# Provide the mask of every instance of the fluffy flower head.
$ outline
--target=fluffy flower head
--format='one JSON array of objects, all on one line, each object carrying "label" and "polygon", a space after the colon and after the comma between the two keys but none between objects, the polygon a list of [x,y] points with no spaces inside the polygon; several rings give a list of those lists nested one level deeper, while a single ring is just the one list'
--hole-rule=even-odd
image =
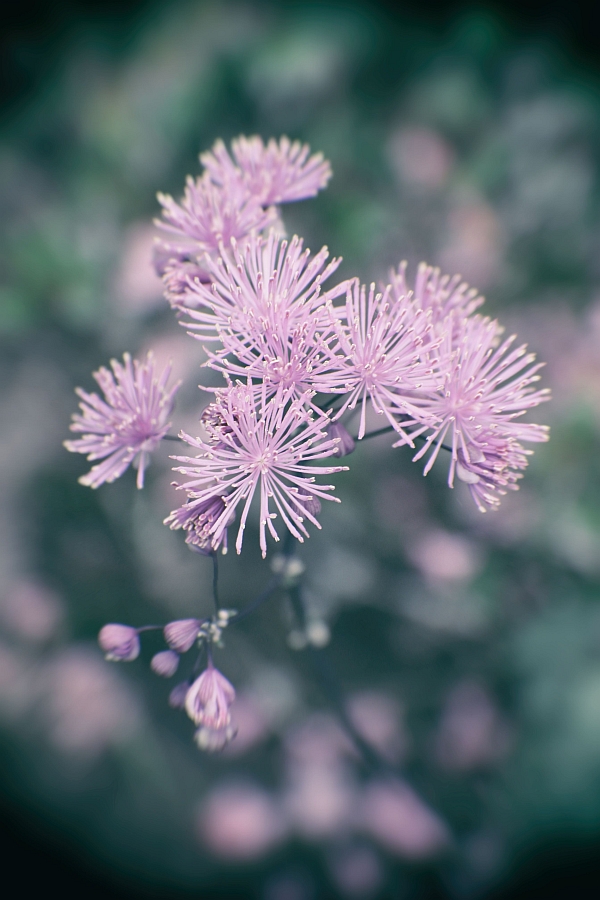
[{"label": "fluffy flower head", "polygon": [[284,135],[278,142],[271,137],[266,146],[260,136],[241,136],[232,142],[233,160],[229,154],[223,142],[219,139],[210,151],[202,154],[200,158],[211,178],[216,184],[223,185],[237,182],[242,185],[265,206],[295,201],[314,196],[326,185],[332,173],[330,165],[320,153],[310,156],[310,147],[297,141],[292,142]]},{"label": "fluffy flower head", "polygon": [[416,309],[402,297],[393,297],[388,287],[381,294],[372,283],[368,290],[355,279],[347,285],[345,307],[335,307],[328,301],[330,316],[337,340],[330,351],[329,371],[315,378],[315,385],[322,391],[347,395],[337,415],[341,416],[347,408],[353,409],[357,404],[362,404],[358,439],[364,436],[366,425],[366,408],[368,399],[378,413],[385,414],[389,422],[399,433],[404,434],[395,417],[398,412],[413,417],[419,415],[419,411],[411,401],[411,393],[435,385],[435,374],[430,361],[422,356],[422,348],[431,331],[430,315],[422,310]]},{"label": "fluffy flower head", "polygon": [[[251,365],[265,358],[275,358],[315,313],[324,308],[322,285],[335,272],[341,261],[338,257],[327,263],[328,251],[325,246],[314,257],[303,246],[303,241],[295,236],[289,242],[271,230],[267,236],[252,235],[241,248],[234,240],[217,260],[205,259],[209,284],[198,279],[191,282],[182,300],[191,319],[182,321],[192,335],[203,341],[221,340],[224,348],[222,357],[232,353],[245,365]],[[327,296],[336,297],[345,291],[345,282],[327,291]]]},{"label": "fluffy flower head", "polygon": [[[258,490],[260,510],[260,544],[262,552],[266,556],[266,528],[275,540],[280,540],[272,520],[279,513],[290,532],[300,541],[308,534],[304,522],[305,517],[320,527],[314,515],[307,508],[304,497],[335,499],[329,496],[333,485],[315,485],[315,474],[330,474],[346,468],[338,466],[319,467],[309,464],[315,460],[330,456],[337,445],[337,439],[328,439],[323,427],[328,423],[325,418],[315,419],[306,408],[309,395],[292,400],[290,392],[280,391],[268,401],[264,390],[260,399],[250,385],[236,385],[219,393],[216,403],[212,407],[214,421],[211,444],[184,434],[184,440],[201,452],[196,458],[172,457],[185,464],[174,470],[192,477],[179,488],[187,491],[192,501],[205,501],[220,495],[225,503],[223,511],[210,526],[209,534],[216,544],[238,504],[242,509],[236,543],[237,553],[241,552],[244,531],[252,499]],[[271,512],[272,503],[278,512]]]},{"label": "fluffy flower head", "polygon": [[448,482],[452,487],[455,473],[470,486],[473,496],[481,509],[498,504],[498,493],[504,493],[507,487],[515,490],[516,470],[525,468],[530,451],[524,450],[520,442],[539,442],[548,440],[548,429],[544,426],[516,421],[529,409],[549,399],[549,390],[531,387],[539,380],[538,372],[543,364],[534,362],[536,357],[523,345],[513,349],[514,334],[497,347],[498,327],[497,322],[478,316],[474,316],[447,330],[440,352],[441,367],[444,377],[443,387],[428,397],[425,404],[436,420],[424,445],[414,458],[419,459],[431,450],[424,474],[430,470],[444,441],[451,445],[451,457]]},{"label": "fluffy flower head", "polygon": [[111,482],[120,477],[137,456],[137,487],[143,487],[145,470],[150,454],[168,431],[171,424],[168,420],[172,412],[174,397],[180,382],[167,389],[171,366],[167,366],[160,378],[155,373],[152,353],[148,353],[145,361],[132,360],[126,352],[123,366],[115,360],[111,360],[112,372],[103,367],[93,374],[104,395],[104,401],[95,393],[90,394],[77,387],[76,392],[81,399],[80,407],[82,412],[73,416],[72,431],[83,433],[83,438],[64,442],[69,451],[87,454],[88,461],[100,459],[104,460],[79,479],[80,483],[95,488],[105,482]]},{"label": "fluffy flower head", "polygon": [[[392,269],[390,273],[391,294],[396,298],[410,298],[417,309],[430,310],[431,320],[435,333],[443,332],[448,324],[456,325],[471,315],[484,303],[484,299],[475,288],[471,288],[459,275],[442,275],[440,269],[429,265],[423,262],[419,264],[415,281],[414,289],[410,289],[406,276],[407,263],[402,261],[397,270]],[[452,320],[447,319],[451,314],[455,315]]]},{"label": "fluffy flower head", "polygon": [[190,238],[196,243],[197,253],[218,251],[222,244],[228,245],[232,239],[243,240],[252,230],[263,230],[276,221],[276,211],[272,208],[265,210],[258,199],[247,191],[244,186],[236,181],[227,181],[222,185],[215,184],[206,173],[195,179],[188,177],[183,198],[179,204],[169,195],[158,193],[158,199],[163,208],[163,219],[156,220],[156,225],[164,231],[179,237]]}]

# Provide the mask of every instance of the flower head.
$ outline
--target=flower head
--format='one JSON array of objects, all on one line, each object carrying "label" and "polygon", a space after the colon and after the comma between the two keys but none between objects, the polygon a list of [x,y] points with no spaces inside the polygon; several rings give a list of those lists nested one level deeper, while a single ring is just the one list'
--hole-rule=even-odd
[{"label": "flower head", "polygon": [[[223,553],[227,553],[227,527],[219,532],[218,536],[212,532],[212,527],[225,511],[227,505],[225,496],[217,494],[198,500],[190,500],[182,506],[171,512],[169,516],[164,520],[164,524],[168,524],[172,530],[182,529],[187,532],[186,543],[191,549],[207,555],[215,551],[222,545]],[[226,525],[230,525],[235,519],[235,512],[231,511]]]},{"label": "flower head", "polygon": [[[185,464],[174,469],[192,478],[178,487],[188,492],[191,500],[202,502],[218,496],[224,499],[224,509],[207,530],[213,542],[218,544],[234,510],[241,503],[242,510],[236,543],[237,553],[241,552],[244,531],[252,499],[257,489],[260,497],[260,544],[262,552],[266,556],[266,528],[275,540],[280,540],[272,521],[279,513],[290,532],[300,541],[308,534],[303,520],[307,518],[320,528],[319,523],[303,501],[303,496],[332,499],[327,492],[334,490],[332,485],[316,485],[315,474],[330,474],[346,468],[338,466],[318,467],[309,464],[314,460],[330,456],[338,441],[328,439],[323,429],[326,418],[315,419],[305,406],[309,396],[291,400],[291,393],[280,391],[268,401],[265,392],[258,400],[251,385],[236,385],[219,393],[214,409],[225,426],[220,428],[218,442],[208,443],[184,434],[184,439],[201,453],[195,458],[177,456],[172,458]],[[271,502],[278,512],[271,512]]]},{"label": "flower head", "polygon": [[204,726],[210,729],[219,730],[226,728],[230,723],[230,707],[235,698],[235,690],[228,680],[209,662],[207,669],[199,676],[189,688],[186,695],[185,708],[188,715],[197,726]]},{"label": "flower head", "polygon": [[83,413],[74,415],[71,430],[84,433],[81,439],[65,441],[65,446],[69,451],[87,454],[87,460],[104,460],[79,479],[80,483],[95,488],[105,482],[111,482],[120,477],[137,456],[137,487],[143,487],[145,469],[150,454],[168,431],[171,424],[168,420],[173,408],[174,396],[181,382],[167,389],[171,366],[167,366],[160,378],[155,375],[153,355],[149,352],[144,362],[133,360],[126,352],[123,366],[115,360],[111,360],[112,372],[103,367],[93,374],[104,395],[104,401],[95,393],[90,394],[77,387],[76,392],[82,401],[80,407]]},{"label": "flower head", "polygon": [[430,311],[432,323],[435,333],[445,328],[449,315],[456,314],[451,323],[455,324],[470,316],[484,303],[484,299],[475,288],[471,288],[459,275],[442,275],[440,270],[423,262],[419,264],[413,290],[409,288],[406,277],[407,262],[402,262],[397,270],[391,269],[390,280],[392,295],[397,298],[412,298],[412,302],[418,309]]},{"label": "flower head", "polygon": [[163,219],[156,219],[156,225],[163,230],[178,237],[190,238],[195,242],[197,253],[218,251],[221,245],[229,245],[231,239],[242,240],[253,230],[262,231],[277,220],[276,211],[272,208],[264,209],[259,200],[255,197],[237,180],[226,180],[220,185],[215,184],[206,173],[195,179],[188,177],[183,198],[179,204],[169,195],[158,193],[158,199],[163,208]]},{"label": "flower head", "polygon": [[367,294],[367,288],[355,279],[347,285],[345,307],[336,307],[328,300],[329,310],[336,340],[331,346],[328,370],[315,376],[314,386],[323,392],[346,394],[346,398],[336,414],[338,418],[347,410],[361,403],[361,415],[358,436],[359,440],[364,436],[366,425],[366,408],[369,398],[375,411],[386,416],[390,424],[408,441],[396,417],[400,413],[413,420],[422,413],[412,402],[413,393],[436,384],[436,376],[430,360],[423,355],[422,349],[426,340],[430,341],[431,317],[427,312],[417,309],[402,297],[393,297],[389,286],[381,294],[372,283]]},{"label": "flower head", "polygon": [[203,153],[200,158],[213,182],[220,185],[238,182],[242,185],[265,206],[295,201],[314,196],[326,185],[332,174],[330,165],[320,153],[310,156],[310,147],[297,141],[293,142],[283,135],[278,142],[272,137],[266,146],[260,136],[241,136],[232,142],[233,161],[222,141],[218,140],[210,151]]},{"label": "flower head", "polygon": [[[182,297],[189,319],[182,322],[194,337],[204,341],[222,341],[221,368],[226,368],[225,359],[231,353],[245,366],[258,367],[265,360],[274,362],[281,357],[281,366],[289,361],[295,334],[314,319],[316,313],[320,313],[319,322],[326,327],[329,323],[324,311],[323,283],[335,272],[342,260],[333,258],[328,264],[328,250],[324,246],[314,257],[303,246],[303,240],[295,236],[289,242],[272,231],[265,237],[254,233],[242,247],[233,241],[217,260],[205,259],[210,284],[200,280],[194,280]],[[346,282],[327,291],[327,297],[336,297],[345,292]],[[311,349],[305,339],[303,351],[305,355]],[[239,366],[226,369],[239,375]]]},{"label": "flower head", "polygon": [[105,658],[110,661],[132,661],[138,657],[140,650],[140,643],[137,629],[126,625],[112,623],[103,626],[98,635],[98,642],[101,648],[105,653]]},{"label": "flower head", "polygon": [[479,316],[474,316],[447,330],[440,348],[440,368],[444,379],[442,389],[428,395],[423,403],[435,419],[423,448],[413,458],[418,459],[430,453],[424,474],[430,470],[444,441],[452,446],[448,480],[449,486],[453,486],[454,475],[468,484],[480,509],[498,504],[498,495],[509,489],[516,489],[517,471],[525,468],[530,451],[524,450],[520,442],[542,442],[548,440],[548,427],[517,421],[527,410],[549,399],[549,390],[531,387],[539,378],[538,372],[543,363],[535,363],[535,355],[527,352],[526,344],[512,349],[514,334],[498,346],[498,326],[496,322]]}]

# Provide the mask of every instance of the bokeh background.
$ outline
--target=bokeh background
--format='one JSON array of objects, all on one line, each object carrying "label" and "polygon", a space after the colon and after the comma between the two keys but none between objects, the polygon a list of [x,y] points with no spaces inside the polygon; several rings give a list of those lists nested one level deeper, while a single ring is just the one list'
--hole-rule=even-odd
[{"label": "bokeh background", "polygon": [[[598,148],[600,98],[591,40],[583,24],[551,7],[544,19],[481,5],[397,9],[374,4],[277,4],[242,2],[48,5],[28,21],[26,8],[4,28],[3,110],[0,155],[0,777],[7,863],[31,887],[113,896],[255,897],[264,900],[533,897],[583,894],[584,876],[597,880],[600,837],[600,255]],[[201,756],[192,743],[190,723],[166,705],[170,685],[149,673],[152,640],[131,666],[108,666],[94,640],[105,621],[146,622],[196,614],[209,607],[210,565],[160,523],[172,506],[167,450],[157,452],[144,493],[136,492],[132,473],[95,493],[76,484],[86,462],[63,449],[77,384],[91,389],[91,370],[127,349],[138,354],[150,346],[186,380],[174,422],[191,428],[198,414],[201,349],[173,322],[150,264],[157,189],[179,195],[186,174],[198,172],[197,152],[239,133],[299,137],[331,159],[335,177],[322,196],[284,209],[287,230],[344,257],[343,272],[374,280],[405,258],[413,269],[422,258],[462,275],[487,295],[487,308],[548,362],[543,374],[555,397],[536,417],[552,426],[552,442],[537,449],[520,492],[506,498],[498,514],[479,515],[463,487],[448,491],[441,465],[428,476],[384,438],[362,445],[337,483],[342,505],[323,511],[323,529],[303,548],[311,625],[337,673],[354,727],[399,774],[393,779],[365,765],[350,745],[298,641],[284,597],[276,597],[228,637],[220,665],[239,689],[237,741],[220,757]],[[238,609],[251,600],[271,575],[249,534],[242,558],[226,557],[221,567],[223,601]]]}]

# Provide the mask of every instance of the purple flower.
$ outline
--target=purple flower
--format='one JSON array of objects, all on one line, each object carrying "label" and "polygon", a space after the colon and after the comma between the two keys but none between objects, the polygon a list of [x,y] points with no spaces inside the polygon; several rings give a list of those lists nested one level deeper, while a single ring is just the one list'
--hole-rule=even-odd
[{"label": "purple flower", "polygon": [[185,703],[185,708],[188,715],[197,726],[204,726],[210,729],[219,730],[226,728],[230,723],[230,707],[235,698],[235,690],[228,680],[209,662],[208,667],[190,687],[187,692]]},{"label": "purple flower", "polygon": [[76,392],[82,401],[80,407],[83,413],[74,415],[71,430],[84,433],[81,439],[65,441],[65,446],[69,451],[87,454],[87,460],[104,460],[79,479],[80,483],[95,488],[105,482],[111,482],[120,477],[137,456],[137,488],[143,487],[145,470],[150,454],[168,431],[171,424],[168,420],[173,408],[174,396],[181,382],[166,390],[171,367],[167,366],[160,378],[155,375],[153,355],[149,352],[144,362],[133,360],[126,352],[123,366],[115,360],[111,360],[112,372],[103,367],[93,374],[104,394],[104,401],[95,393],[90,394],[77,387]]},{"label": "purple flower", "polygon": [[409,288],[406,278],[406,262],[402,262],[397,270],[391,270],[390,274],[392,293],[395,298],[412,298],[412,302],[418,309],[431,312],[431,319],[435,332],[444,331],[449,323],[448,315],[455,314],[451,324],[455,324],[470,316],[484,303],[484,299],[475,288],[471,288],[459,275],[441,275],[440,269],[430,266],[424,262],[419,264],[415,281],[414,289]]},{"label": "purple flower", "polygon": [[472,495],[481,510],[499,504],[498,494],[504,494],[506,489],[516,489],[517,471],[525,468],[531,451],[524,450],[520,442],[542,442],[548,440],[548,427],[517,421],[527,410],[549,399],[548,389],[538,390],[531,386],[540,379],[537,373],[543,364],[534,364],[535,355],[526,351],[526,344],[511,350],[516,335],[511,336],[497,347],[499,330],[496,322],[479,316],[460,321],[457,333],[449,326],[440,347],[440,370],[444,379],[442,389],[428,395],[423,402],[437,423],[429,427],[430,433],[423,447],[415,456],[416,460],[430,453],[424,473],[430,470],[444,441],[452,445],[448,481],[452,488],[455,474],[470,487]]},{"label": "purple flower", "polygon": [[326,418],[315,419],[304,407],[309,397],[291,400],[290,393],[281,391],[268,402],[264,393],[258,401],[251,386],[237,385],[219,393],[215,406],[227,429],[221,429],[219,443],[211,444],[184,434],[184,439],[201,453],[195,458],[174,456],[185,465],[174,469],[192,478],[180,486],[195,501],[206,501],[217,496],[225,497],[225,508],[208,530],[215,544],[219,543],[221,536],[238,504],[243,505],[236,543],[237,553],[241,552],[244,531],[252,499],[258,488],[260,499],[260,543],[262,554],[266,556],[266,528],[275,540],[280,540],[272,521],[276,515],[270,508],[271,501],[289,530],[300,542],[308,533],[303,523],[305,516],[319,528],[319,523],[300,498],[304,496],[332,499],[327,493],[335,488],[331,485],[316,485],[313,477],[318,474],[331,474],[346,468],[338,466],[319,467],[306,464],[330,455],[337,443],[328,439],[323,429]]},{"label": "purple flower", "polygon": [[259,136],[246,137],[242,136],[232,142],[233,161],[222,141],[218,140],[210,151],[202,154],[200,158],[213,182],[222,185],[238,182],[242,185],[265,206],[295,201],[314,196],[326,185],[332,174],[330,165],[320,153],[309,156],[310,148],[307,144],[301,145],[299,141],[292,142],[284,135],[278,142],[271,137],[266,147]]},{"label": "purple flower", "polygon": [[412,423],[423,414],[411,401],[413,393],[428,387],[434,387],[438,381],[430,360],[422,351],[423,346],[430,343],[431,316],[401,298],[392,298],[389,287],[382,293],[378,293],[372,283],[367,294],[366,287],[355,279],[347,285],[345,307],[335,307],[328,301],[332,323],[337,339],[330,350],[328,345],[324,352],[330,352],[329,371],[315,376],[314,387],[322,392],[347,394],[341,407],[336,414],[337,419],[348,409],[354,409],[360,402],[361,412],[358,439],[363,438],[366,427],[366,409],[369,398],[376,412],[384,414],[392,426],[409,441],[395,416],[401,414],[409,417]]},{"label": "purple flower", "polygon": [[190,682],[186,681],[178,684],[171,690],[168,701],[171,708],[176,709],[183,709],[185,706],[185,699],[190,686]]},{"label": "purple flower", "polygon": [[223,245],[228,246],[232,238],[242,240],[252,231],[262,231],[277,220],[276,212],[273,208],[263,209],[259,199],[253,196],[241,182],[227,179],[222,185],[215,184],[206,174],[195,179],[188,177],[183,198],[178,205],[170,195],[158,193],[158,199],[163,208],[163,220],[155,220],[155,224],[164,231],[180,237],[192,238],[196,245],[196,253],[215,253]]},{"label": "purple flower", "polygon": [[181,654],[187,652],[193,645],[197,638],[203,621],[193,618],[181,620],[176,620],[169,623],[164,627],[163,632],[166,641],[170,649]]},{"label": "purple flower", "polygon": [[176,672],[179,662],[179,657],[177,653],[171,650],[166,650],[158,653],[153,656],[151,662],[151,668],[158,676],[170,678]]},{"label": "purple flower", "polygon": [[237,732],[237,728],[231,722],[229,724],[219,729],[209,727],[205,725],[198,728],[194,734],[194,739],[199,749],[208,752],[217,752],[223,749],[235,736]]},{"label": "purple flower", "polygon": [[132,661],[138,657],[140,650],[140,644],[138,632],[135,628],[120,624],[111,623],[103,626],[98,635],[98,643],[105,654],[105,658],[110,661]]},{"label": "purple flower", "polygon": [[[286,381],[286,371],[298,367],[305,373],[315,361],[314,347],[316,326],[330,332],[329,316],[325,314],[324,297],[321,291],[323,284],[335,271],[342,260],[334,259],[327,263],[328,251],[325,246],[312,258],[308,249],[303,249],[303,241],[295,236],[289,242],[271,231],[267,238],[253,234],[242,248],[235,243],[217,260],[205,259],[210,285],[199,280],[191,282],[183,298],[190,320],[181,322],[201,341],[221,341],[224,350],[212,357],[212,365],[236,375],[267,377],[274,382]],[[326,297],[336,297],[345,292],[346,281],[327,292]],[[227,364],[226,357],[232,353],[243,365]],[[287,371],[287,381],[297,383],[300,379]]]},{"label": "purple flower", "polygon": [[[212,527],[224,512],[226,508],[226,497],[216,495],[200,500],[190,500],[185,504],[172,512],[163,522],[175,530],[182,528],[187,532],[186,542],[191,549],[207,554],[216,550],[222,544],[224,554],[227,550],[227,528],[220,532],[217,539],[211,532]],[[235,512],[231,511],[227,525],[235,520]]]},{"label": "purple flower", "polygon": [[332,454],[333,456],[342,457],[351,454],[355,448],[355,441],[342,423],[338,421],[331,423],[326,430],[328,437],[333,440],[337,439],[338,443]]}]

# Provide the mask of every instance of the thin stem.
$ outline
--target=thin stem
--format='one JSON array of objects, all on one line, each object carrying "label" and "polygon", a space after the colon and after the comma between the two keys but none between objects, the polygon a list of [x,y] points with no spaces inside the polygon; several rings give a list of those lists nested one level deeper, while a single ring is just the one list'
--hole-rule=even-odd
[{"label": "thin stem", "polygon": [[368,768],[380,772],[395,773],[394,767],[389,764],[362,736],[356,729],[347,712],[341,688],[331,663],[324,651],[308,645],[307,650],[312,665],[319,678],[319,684],[338,717],[345,731],[352,741]]},{"label": "thin stem", "polygon": [[183,439],[178,436],[174,435],[164,435],[162,439],[163,440],[179,442],[184,442]]},{"label": "thin stem", "polygon": [[216,550],[211,553],[213,564],[213,580],[212,584],[214,608],[215,608],[215,614],[217,614],[219,610],[218,579],[218,556]]},{"label": "thin stem", "polygon": [[[363,441],[372,438],[395,431],[395,430],[392,426],[388,426],[378,430],[365,434],[361,440]],[[358,438],[355,439],[358,440]]]},{"label": "thin stem", "polygon": [[[285,575],[285,565],[282,572],[274,574],[264,590],[248,605],[241,611],[229,619],[229,624],[240,621],[252,613],[268,599],[269,599],[282,583]],[[287,531],[284,539],[283,554],[286,560],[293,554],[294,546],[294,537],[291,532]]]},{"label": "thin stem", "polygon": [[[199,650],[198,654],[193,666],[191,675],[193,680],[195,674],[196,676],[201,669],[205,650],[204,645],[202,645]],[[208,653],[208,647],[207,650]]]},{"label": "thin stem", "polygon": [[[363,438],[361,439],[362,441],[395,431],[394,426],[388,426],[381,429],[365,434]],[[452,447],[442,443],[441,448],[449,452],[452,452]],[[418,435],[413,438],[413,440],[418,440],[425,441],[428,439],[422,435]],[[358,441],[358,438],[355,439]]]},{"label": "thin stem", "polygon": [[[318,677],[319,684],[337,715],[342,726],[366,764],[371,770],[393,772],[394,770],[360,734],[356,729],[347,712],[341,688],[333,669],[324,651],[308,646],[306,650],[314,670]],[[306,613],[302,597],[302,585],[298,584],[289,589],[288,593],[299,627],[304,631],[306,624]]]},{"label": "thin stem", "polygon": [[162,625],[147,625],[138,628],[135,630],[139,633],[156,630],[160,630],[164,629]]},{"label": "thin stem", "polygon": [[275,592],[280,585],[283,578],[283,572],[273,576],[263,591],[248,605],[241,611],[229,619],[229,624],[240,621],[252,613]]},{"label": "thin stem", "polygon": [[335,400],[341,396],[338,394],[329,394],[326,399],[322,400],[314,405],[321,410],[324,410],[337,401]]}]

